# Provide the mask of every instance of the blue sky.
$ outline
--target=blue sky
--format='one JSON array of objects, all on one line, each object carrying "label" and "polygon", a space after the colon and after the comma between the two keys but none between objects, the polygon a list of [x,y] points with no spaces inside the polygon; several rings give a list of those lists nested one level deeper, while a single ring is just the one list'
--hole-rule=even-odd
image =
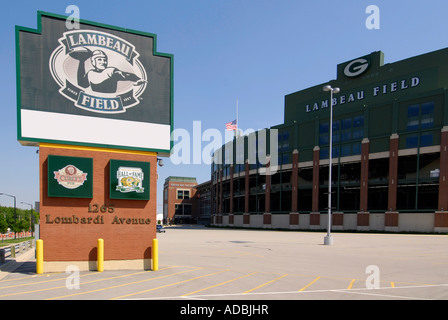
[{"label": "blue sky", "polygon": [[[237,98],[239,106],[239,125],[243,130],[264,128],[283,123],[284,95],[336,78],[336,64],[380,50],[385,53],[385,64],[448,47],[448,0],[409,1],[399,0],[349,0],[345,1],[317,0],[193,0],[61,1],[20,0],[4,2],[0,30],[2,44],[0,48],[0,86],[2,101],[0,108],[0,134],[2,147],[0,151],[0,192],[16,195],[18,207],[30,208],[20,202],[34,203],[39,200],[39,172],[37,148],[21,146],[17,141],[16,103],[15,42],[14,25],[37,28],[37,10],[64,15],[67,5],[78,5],[81,19],[157,34],[157,51],[174,54],[174,127],[186,129],[193,139],[193,121],[201,121],[202,132],[210,128],[217,128],[224,136],[225,123],[235,119]],[[158,211],[162,212],[162,187],[167,176],[194,176],[200,184],[210,179],[210,166],[203,164],[175,165],[165,158],[165,166],[158,169]],[[367,6],[374,4],[380,9],[380,30],[368,30],[364,23],[369,15],[365,13]],[[0,205],[13,206],[12,198],[0,195]]]}]

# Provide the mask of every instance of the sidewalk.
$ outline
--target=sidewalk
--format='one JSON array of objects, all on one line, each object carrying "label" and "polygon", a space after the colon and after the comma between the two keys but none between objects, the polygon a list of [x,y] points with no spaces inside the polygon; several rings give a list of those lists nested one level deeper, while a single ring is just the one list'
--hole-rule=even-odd
[{"label": "sidewalk", "polygon": [[13,258],[9,259],[3,264],[0,265],[0,280],[1,280],[11,273],[18,269],[22,264],[28,261],[32,261],[35,260],[35,250],[34,248],[29,250],[24,253],[19,255],[14,259]]}]

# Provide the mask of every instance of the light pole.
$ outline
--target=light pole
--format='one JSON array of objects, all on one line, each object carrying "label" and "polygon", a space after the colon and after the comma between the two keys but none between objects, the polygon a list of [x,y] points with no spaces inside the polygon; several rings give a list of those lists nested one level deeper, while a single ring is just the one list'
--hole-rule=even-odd
[{"label": "light pole", "polygon": [[23,204],[30,205],[31,214],[30,217],[30,232],[32,232],[32,226],[34,223],[33,207],[33,205],[29,203],[24,202],[20,202]]},{"label": "light pole", "polygon": [[[16,228],[17,224],[16,207],[16,197],[13,195],[6,194],[4,193],[0,193],[0,195],[3,195],[11,197],[14,199],[14,224],[15,224],[14,228]],[[14,229],[14,239],[16,239],[16,233]]]},{"label": "light pole", "polygon": [[331,196],[332,174],[332,135],[333,113],[333,93],[339,93],[341,88],[333,88],[329,85],[323,86],[323,91],[330,91],[330,113],[329,136],[329,169],[328,192],[328,221],[327,234],[324,238],[324,245],[333,245],[333,239],[331,235]]}]

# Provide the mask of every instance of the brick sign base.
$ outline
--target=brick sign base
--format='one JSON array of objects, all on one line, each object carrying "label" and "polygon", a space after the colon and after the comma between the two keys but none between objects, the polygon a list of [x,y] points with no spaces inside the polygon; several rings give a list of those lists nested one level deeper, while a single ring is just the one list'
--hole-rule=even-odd
[{"label": "brick sign base", "polygon": [[[97,240],[101,238],[104,242],[104,269],[151,269],[152,257],[152,240],[156,238],[157,178],[157,154],[150,152],[128,151],[113,149],[79,147],[41,143],[39,150],[40,174],[40,237],[44,245],[44,272],[65,271],[67,266],[76,265],[81,270],[97,270]],[[118,191],[122,192],[119,199],[115,195]],[[111,160],[115,171],[111,172]]]}]

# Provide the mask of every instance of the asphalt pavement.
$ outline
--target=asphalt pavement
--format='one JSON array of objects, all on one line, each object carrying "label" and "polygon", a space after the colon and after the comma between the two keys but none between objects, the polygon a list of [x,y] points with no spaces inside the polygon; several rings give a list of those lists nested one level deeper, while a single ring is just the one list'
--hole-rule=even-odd
[{"label": "asphalt pavement", "polygon": [[[323,245],[325,233],[313,232],[226,229],[184,226],[180,227],[167,227],[167,233],[157,233],[159,241],[159,271],[137,270],[115,270],[76,272],[72,270],[68,272],[35,274],[34,250],[29,251],[0,267],[0,300],[135,300],[182,301],[177,311],[180,315],[186,302],[209,301],[230,301],[237,303],[258,302],[308,300],[448,300],[448,235],[381,234],[365,233],[333,233],[334,242],[332,246]],[[221,315],[226,309],[223,305]]]}]

